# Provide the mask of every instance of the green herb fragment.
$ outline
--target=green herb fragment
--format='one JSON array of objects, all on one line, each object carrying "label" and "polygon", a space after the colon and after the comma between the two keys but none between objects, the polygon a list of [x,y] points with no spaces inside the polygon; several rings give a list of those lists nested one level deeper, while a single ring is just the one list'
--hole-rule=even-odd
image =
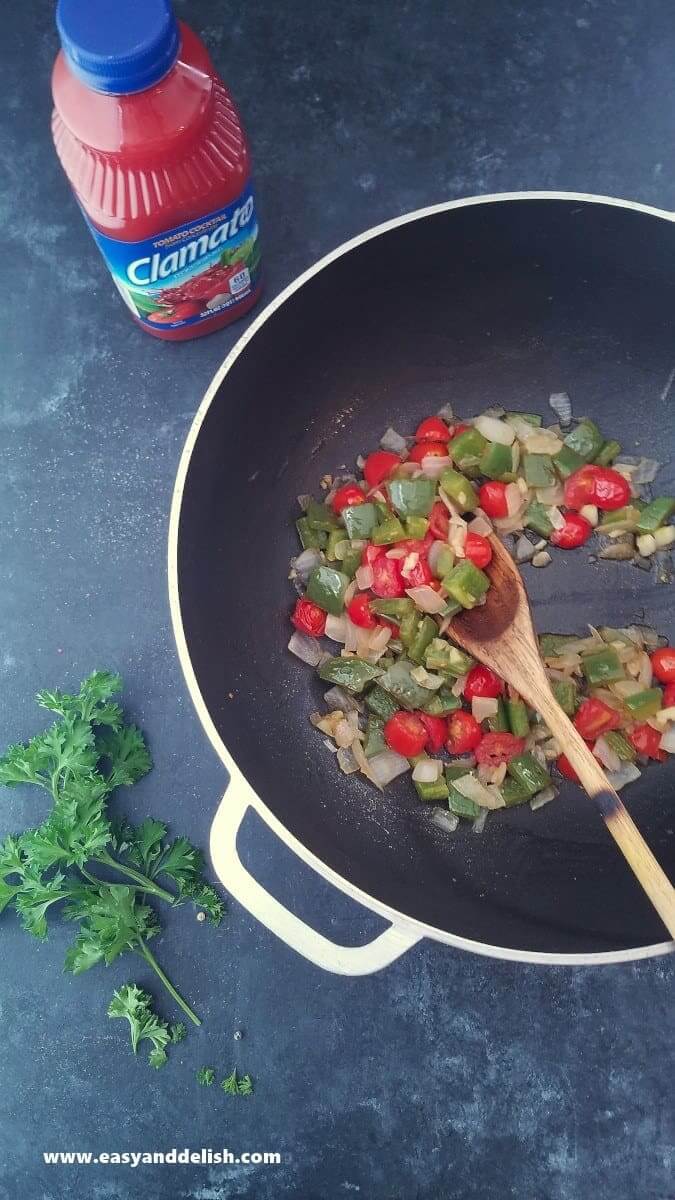
[{"label": "green herb fragment", "polygon": [[196,1074],[197,1081],[202,1086],[208,1087],[212,1086],[215,1081],[215,1072],[213,1068],[207,1067],[201,1067]]},{"label": "green herb fragment", "polygon": [[136,1055],[140,1041],[149,1040],[152,1046],[148,1061],[155,1069],[159,1069],[167,1060],[166,1046],[181,1041],[185,1035],[185,1026],[181,1024],[170,1026],[153,1011],[151,996],[133,984],[126,984],[115,992],[107,1010],[109,1018],[125,1018],[129,1024],[132,1049]]},{"label": "green herb fragment", "polygon": [[253,1082],[248,1074],[239,1078],[235,1067],[230,1076],[222,1080],[221,1087],[226,1094],[235,1095],[249,1095],[253,1094]]}]

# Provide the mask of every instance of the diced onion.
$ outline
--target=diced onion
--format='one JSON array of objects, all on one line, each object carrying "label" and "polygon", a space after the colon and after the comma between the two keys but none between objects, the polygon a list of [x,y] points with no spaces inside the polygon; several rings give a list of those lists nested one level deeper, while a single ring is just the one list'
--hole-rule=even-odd
[{"label": "diced onion", "polygon": [[429,673],[423,666],[419,666],[411,670],[411,678],[421,686],[431,691],[437,690],[445,683],[445,679],[440,675]]},{"label": "diced onion", "polygon": [[337,746],[341,748],[350,746],[357,736],[357,730],[355,730],[351,722],[346,719],[342,719],[335,727],[334,737]]},{"label": "diced onion", "polygon": [[337,753],[338,748],[327,736],[326,738],[322,739],[325,747],[333,754]]},{"label": "diced onion", "polygon": [[572,404],[569,396],[567,392],[558,392],[550,395],[549,400],[549,405],[559,419],[562,426],[566,426],[570,424],[572,419]]},{"label": "diced onion", "polygon": [[450,527],[448,537],[448,543],[456,556],[459,558],[465,558],[465,548],[467,532],[467,528],[466,523],[452,521]]},{"label": "diced onion", "polygon": [[506,418],[507,423],[512,427],[519,441],[525,443],[529,441],[534,434],[538,431],[536,427],[532,425],[518,414],[510,415]]},{"label": "diced onion", "polygon": [[465,674],[457,678],[451,689],[453,695],[457,697],[462,697],[468,674]]},{"label": "diced onion", "polygon": [[593,752],[595,756],[609,772],[618,772],[621,768],[621,760],[618,754],[611,747],[603,735],[596,740]]},{"label": "diced onion", "polygon": [[359,590],[366,591],[370,589],[374,580],[374,575],[373,568],[369,565],[364,565],[357,568],[355,575],[356,580]]},{"label": "diced onion", "polygon": [[628,784],[633,782],[641,777],[641,771],[632,763],[623,763],[620,770],[616,772],[608,773],[607,778],[613,788],[618,791]]},{"label": "diced onion", "polygon": [[660,741],[660,748],[670,754],[675,754],[675,723],[671,722],[663,734]]},{"label": "diced onion", "polygon": [[422,783],[432,783],[437,782],[440,778],[442,770],[442,764],[440,760],[430,759],[421,759],[415,766],[412,773],[412,777],[414,781]]},{"label": "diced onion", "polygon": [[325,633],[327,637],[334,641],[344,644],[347,640],[347,617],[343,614],[339,616],[329,613],[326,617]]},{"label": "diced onion", "polygon": [[374,756],[369,761],[370,769],[379,786],[384,787],[395,778],[409,770],[409,764],[407,759],[391,750],[386,750]]},{"label": "diced onion", "polygon": [[363,707],[356,698],[345,690],[335,685],[324,693],[324,701],[329,711],[340,710],[345,713],[363,711]]},{"label": "diced onion", "polygon": [[390,426],[380,440],[381,448],[400,455],[407,452],[407,440],[399,434]]},{"label": "diced onion", "polygon": [[441,456],[427,455],[422,460],[420,465],[424,476],[433,480],[438,479],[444,470],[450,466],[452,461],[449,456]]},{"label": "diced onion", "polygon": [[505,489],[505,498],[508,516],[513,517],[520,513],[524,504],[524,497],[517,483],[508,483]]},{"label": "diced onion", "polygon": [[513,426],[499,419],[483,414],[475,419],[474,426],[486,439],[494,443],[506,446],[510,446],[513,442],[516,436]]},{"label": "diced onion", "polygon": [[515,560],[519,563],[530,561],[536,552],[534,545],[525,535],[521,535],[518,540],[515,547]]},{"label": "diced onion", "polygon": [[493,531],[492,523],[483,513],[474,517],[467,525],[467,532],[488,537]]},{"label": "diced onion", "polygon": [[338,764],[342,772],[346,774],[351,774],[356,773],[359,769],[358,764],[350,747],[340,747],[337,752],[337,758]]},{"label": "diced onion", "polygon": [[459,817],[453,813],[450,812],[446,809],[438,808],[433,811],[431,818],[432,823],[445,832],[455,832],[459,824]]},{"label": "diced onion", "polygon": [[488,718],[496,715],[498,711],[498,700],[493,698],[478,696],[472,697],[472,715],[479,723]]},{"label": "diced onion", "polygon": [[643,651],[639,657],[639,671],[637,677],[638,682],[645,690],[651,687],[653,674],[651,661],[649,656]]},{"label": "diced onion", "polygon": [[599,511],[596,505],[588,504],[590,505],[584,505],[579,511],[582,516],[595,528],[599,521]]},{"label": "diced onion", "polygon": [[478,834],[482,834],[485,826],[488,814],[488,810],[486,807],[477,818],[473,821],[472,828],[472,832]]},{"label": "diced onion", "polygon": [[450,403],[446,403],[436,414],[449,424],[451,424],[454,420],[454,414],[452,405]]},{"label": "diced onion", "polygon": [[554,455],[559,452],[563,444],[562,439],[549,430],[535,429],[534,434],[527,440],[527,447],[528,453],[542,453],[550,455]]},{"label": "diced onion", "polygon": [[312,496],[308,494],[297,495],[297,501],[299,506],[303,512],[306,512],[312,499]]},{"label": "diced onion", "polygon": [[664,725],[671,721],[675,720],[675,706],[669,706],[669,707],[662,709],[656,713],[653,719],[659,726]]},{"label": "diced onion", "polygon": [[530,803],[530,807],[534,812],[554,799],[557,794],[555,788],[551,786],[544,789],[531,798]]},{"label": "diced onion", "polygon": [[431,614],[442,612],[446,605],[446,600],[436,591],[426,584],[418,587],[406,589],[406,594],[412,599],[418,609],[423,612]]},{"label": "diced onion", "polygon": [[406,558],[406,550],[399,548],[394,548],[390,550],[385,552],[385,556],[389,559],[396,560],[400,560]]},{"label": "diced onion", "polygon": [[505,806],[502,796],[497,797],[489,788],[481,783],[479,779],[468,773],[467,775],[453,781],[453,785],[460,794],[482,807],[492,809]]},{"label": "diced onion", "polygon": [[439,540],[434,540],[429,550],[427,558],[430,570],[435,574],[441,556],[447,552],[447,544]]},{"label": "diced onion", "polygon": [[288,644],[288,650],[302,661],[315,668],[323,658],[324,653],[317,639],[308,636],[296,630],[292,635]]},{"label": "diced onion", "polygon": [[322,561],[322,556],[320,550],[313,548],[309,548],[303,551],[295,559],[291,560],[291,566],[296,575],[306,583],[311,573]]}]

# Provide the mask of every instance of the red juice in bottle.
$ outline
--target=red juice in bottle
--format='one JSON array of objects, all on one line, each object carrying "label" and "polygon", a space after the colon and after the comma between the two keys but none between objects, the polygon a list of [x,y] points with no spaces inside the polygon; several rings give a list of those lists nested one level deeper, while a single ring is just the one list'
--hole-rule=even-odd
[{"label": "red juice in bottle", "polygon": [[62,166],[115,283],[136,321],[153,336],[178,341],[209,333],[242,316],[257,301],[261,288],[259,235],[247,142],[232,98],[215,71],[203,43],[187,25],[175,19],[169,0],[58,0],[57,21],[62,47],[53,69],[53,137]]}]

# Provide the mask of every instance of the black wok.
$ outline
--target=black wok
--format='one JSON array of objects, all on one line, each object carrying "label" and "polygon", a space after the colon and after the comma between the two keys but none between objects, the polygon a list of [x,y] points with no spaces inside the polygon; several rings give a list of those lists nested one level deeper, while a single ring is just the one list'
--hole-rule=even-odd
[{"label": "black wok", "polygon": [[[416,214],[371,232],[318,265],[259,317],[220,371],[196,419],[182,462],[173,509],[170,563],[174,624],[194,699],[225,759],[225,746],[268,812],[317,866],[382,913],[403,914],[409,927],[446,941],[469,940],[491,953],[625,957],[665,948],[665,930],[615,848],[591,803],[571,784],[563,784],[560,799],[535,814],[527,807],[492,815],[481,837],[466,827],[449,836],[434,827],[407,779],[391,786],[383,799],[362,779],[343,777],[307,720],[324,690],[311,672],[288,653],[290,591],[287,560],[295,552],[296,495],[317,489],[319,478],[374,447],[387,424],[405,432],[449,400],[459,414],[471,415],[491,405],[548,413],[548,394],[568,390],[577,416],[589,414],[629,452],[652,455],[664,463],[658,492],[672,491],[675,276],[675,226],[667,214],[592,198],[528,195],[463,202]],[[557,553],[551,568],[526,573],[538,630],[582,631],[588,622],[617,625],[642,620],[673,636],[672,589],[627,563],[590,562],[584,552]],[[651,768],[624,794],[628,807],[671,878],[674,864],[674,762]]]}]

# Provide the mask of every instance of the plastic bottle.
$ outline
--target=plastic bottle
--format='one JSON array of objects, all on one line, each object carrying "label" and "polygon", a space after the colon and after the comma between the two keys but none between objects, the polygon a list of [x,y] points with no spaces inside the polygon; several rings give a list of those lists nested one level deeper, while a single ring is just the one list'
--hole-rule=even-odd
[{"label": "plastic bottle", "polygon": [[168,0],[58,0],[57,21],[62,47],[53,69],[53,138],[59,158],[94,238],[122,296],[138,324],[158,338],[181,340],[209,333],[242,316],[257,300],[261,287],[259,237],[247,142],[231,96],[214,70],[205,46],[188,26],[176,20]]}]

